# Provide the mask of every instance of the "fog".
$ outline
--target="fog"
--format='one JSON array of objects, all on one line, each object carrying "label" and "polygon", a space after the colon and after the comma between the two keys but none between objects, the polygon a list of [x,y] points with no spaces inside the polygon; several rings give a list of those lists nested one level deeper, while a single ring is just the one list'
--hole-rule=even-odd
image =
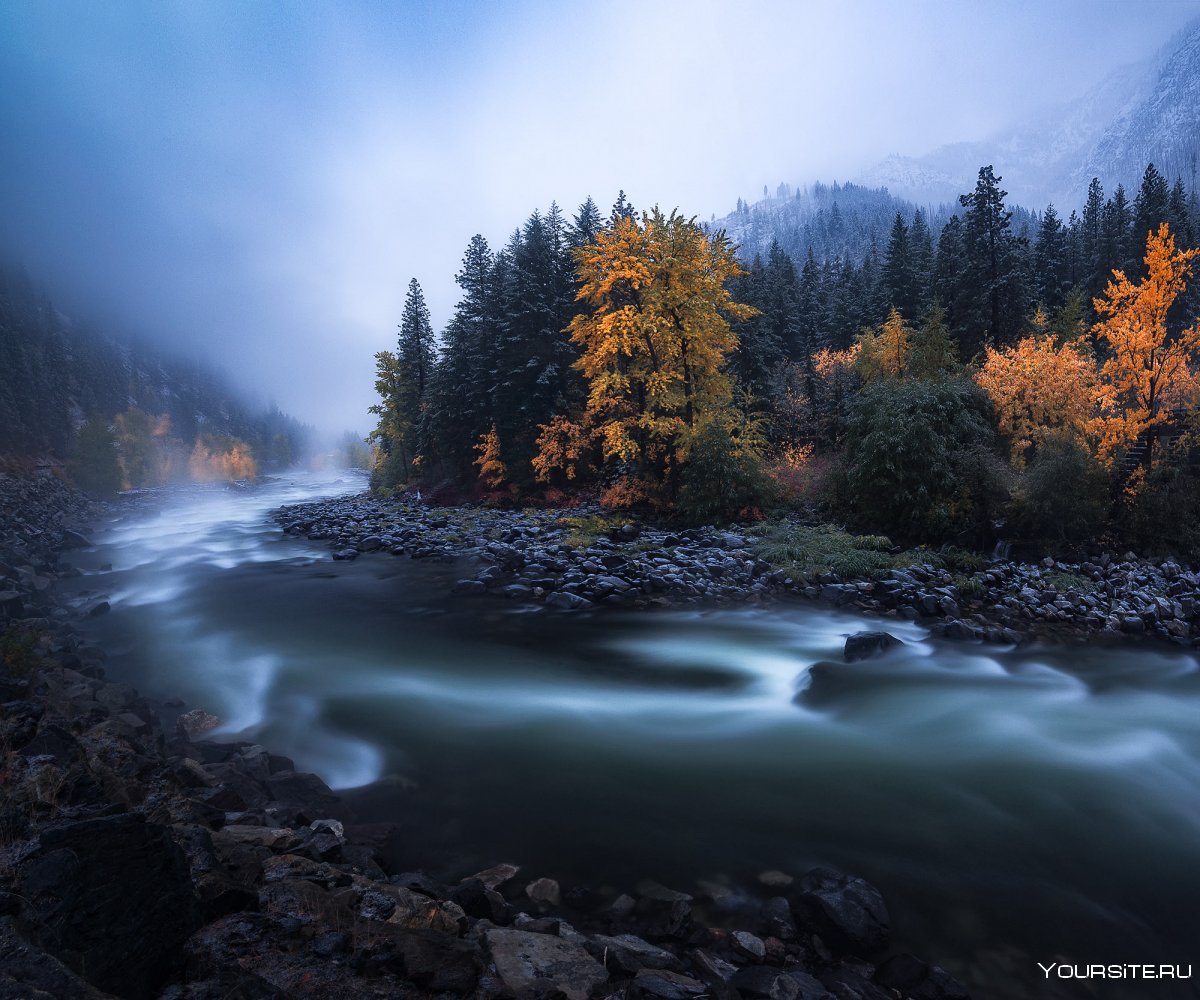
[{"label": "fog", "polygon": [[453,276],[471,234],[482,232],[495,247],[534,210],[556,201],[569,216],[589,193],[605,211],[622,187],[639,208],[657,203],[708,219],[776,184],[843,179],[894,151],[918,155],[944,142],[979,138],[1087,89],[1116,67],[1149,56],[1200,9],[1194,0],[1071,0],[989,3],[955,0],[753,3],[485,3],[309,4],[209,2],[107,4],[7,0],[0,8],[0,256],[22,261],[73,312],[217,363],[258,398],[328,430],[368,429],[374,352],[392,346],[408,279],[421,281],[439,330],[457,299]]}]

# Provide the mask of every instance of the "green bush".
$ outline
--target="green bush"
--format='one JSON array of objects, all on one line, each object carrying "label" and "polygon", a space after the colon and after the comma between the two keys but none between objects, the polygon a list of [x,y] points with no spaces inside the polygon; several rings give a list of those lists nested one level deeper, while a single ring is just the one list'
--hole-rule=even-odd
[{"label": "green bush", "polygon": [[1068,436],[1056,436],[1042,445],[1022,478],[1014,495],[1013,523],[1018,534],[1028,539],[1056,546],[1093,540],[1101,533],[1109,503],[1109,478],[1105,469],[1097,463],[1082,445]]},{"label": "green bush", "polygon": [[775,486],[761,459],[747,449],[738,449],[728,431],[720,420],[710,420],[700,427],[689,443],[676,508],[687,521],[696,524],[729,522],[753,510],[760,510],[774,502]]},{"label": "green bush", "polygon": [[92,417],[80,428],[68,459],[67,470],[72,482],[81,489],[97,497],[108,498],[116,495],[122,487],[122,475],[116,451],[116,440],[106,421],[98,417]]},{"label": "green bush", "polygon": [[1177,555],[1193,562],[1200,561],[1200,468],[1190,465],[1184,447],[1175,446],[1165,454],[1147,477],[1136,495],[1125,503],[1121,519],[1122,536],[1131,547],[1147,554]]},{"label": "green bush", "polygon": [[1005,495],[1003,466],[996,454],[991,404],[984,392],[968,379],[952,379],[896,381],[884,379],[863,387],[851,410],[847,448],[846,478],[849,496],[862,524],[907,539],[934,541],[954,539],[973,541],[986,535]]}]

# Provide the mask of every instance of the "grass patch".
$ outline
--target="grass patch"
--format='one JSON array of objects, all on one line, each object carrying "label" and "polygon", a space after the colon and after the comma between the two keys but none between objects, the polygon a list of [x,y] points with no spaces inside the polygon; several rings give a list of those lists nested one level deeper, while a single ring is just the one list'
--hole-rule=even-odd
[{"label": "grass patch", "polygon": [[974,600],[982,600],[986,595],[988,587],[985,581],[973,575],[959,575],[955,577],[954,585],[960,598],[967,601]]},{"label": "grass patch", "polygon": [[1054,587],[1057,592],[1064,594],[1072,590],[1082,594],[1092,592],[1098,588],[1096,581],[1081,575],[1060,570],[1048,574],[1043,577],[1045,583]]},{"label": "grass patch", "polygon": [[628,519],[624,517],[613,517],[601,515],[584,515],[580,516],[569,516],[558,518],[557,525],[567,530],[560,543],[573,548],[586,548],[602,537],[608,537],[610,531],[623,525]]},{"label": "grass patch", "polygon": [[947,545],[928,553],[925,560],[936,568],[943,569],[956,574],[969,574],[985,569],[989,561],[981,554],[951,545]]},{"label": "grass patch", "polygon": [[755,555],[798,579],[807,580],[824,573],[835,573],[842,579],[881,576],[891,569],[908,563],[888,551],[892,546],[889,538],[878,535],[854,535],[831,525],[801,525],[789,522],[770,522],[758,526],[752,531],[760,537],[755,546]]}]

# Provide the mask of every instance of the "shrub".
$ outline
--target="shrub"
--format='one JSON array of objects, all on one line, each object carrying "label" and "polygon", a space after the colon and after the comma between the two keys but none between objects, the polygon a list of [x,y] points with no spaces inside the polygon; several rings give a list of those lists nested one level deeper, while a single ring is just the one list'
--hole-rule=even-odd
[{"label": "shrub", "polygon": [[729,521],[762,509],[772,503],[776,495],[775,485],[760,457],[748,448],[738,448],[723,423],[718,420],[709,420],[690,439],[682,475],[682,485],[677,502],[677,511],[691,523],[716,523]]},{"label": "shrub", "polygon": [[761,537],[755,547],[755,555],[800,579],[809,579],[823,573],[832,572],[843,578],[858,578],[878,575],[901,564],[890,552],[891,540],[883,536],[856,536],[830,525],[804,525],[783,521],[764,525],[755,532]]},{"label": "shrub", "polygon": [[1058,435],[1045,442],[1040,448],[1021,480],[1015,494],[1013,520],[1018,532],[1025,537],[1055,546],[1092,540],[1101,532],[1108,504],[1108,475],[1077,440],[1065,435]]},{"label": "shrub", "polygon": [[968,379],[942,379],[930,381],[880,380],[863,388],[852,407],[848,435],[846,481],[851,501],[863,523],[905,538],[929,540],[956,538],[971,540],[985,536],[1004,495],[1002,465],[996,455],[991,405],[985,394]]},{"label": "shrub", "polygon": [[1175,445],[1168,451],[1145,479],[1137,493],[1124,501],[1121,521],[1122,535],[1133,548],[1148,553],[1179,555],[1193,562],[1200,561],[1200,468],[1190,464],[1185,449]]},{"label": "shrub", "polygon": [[117,454],[115,437],[104,420],[98,417],[92,417],[80,428],[68,461],[68,473],[73,482],[81,489],[95,496],[108,498],[114,496],[122,488],[122,476]]}]

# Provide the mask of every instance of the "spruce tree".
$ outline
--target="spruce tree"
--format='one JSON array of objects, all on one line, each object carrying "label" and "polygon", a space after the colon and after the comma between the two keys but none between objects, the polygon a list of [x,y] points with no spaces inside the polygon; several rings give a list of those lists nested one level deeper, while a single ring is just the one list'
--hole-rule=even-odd
[{"label": "spruce tree", "polygon": [[917,312],[917,287],[912,265],[909,230],[901,215],[897,212],[891,229],[883,263],[881,277],[884,292],[890,306],[896,309],[907,320],[914,320]]},{"label": "spruce tree", "polygon": [[955,318],[961,323],[961,339],[964,352],[969,358],[988,346],[1000,346],[1015,342],[1026,310],[1023,267],[1020,244],[1011,229],[1012,214],[1003,203],[1006,196],[990,165],[981,168],[974,193],[960,196],[960,203],[965,210],[963,222],[964,276],[964,314]]}]

